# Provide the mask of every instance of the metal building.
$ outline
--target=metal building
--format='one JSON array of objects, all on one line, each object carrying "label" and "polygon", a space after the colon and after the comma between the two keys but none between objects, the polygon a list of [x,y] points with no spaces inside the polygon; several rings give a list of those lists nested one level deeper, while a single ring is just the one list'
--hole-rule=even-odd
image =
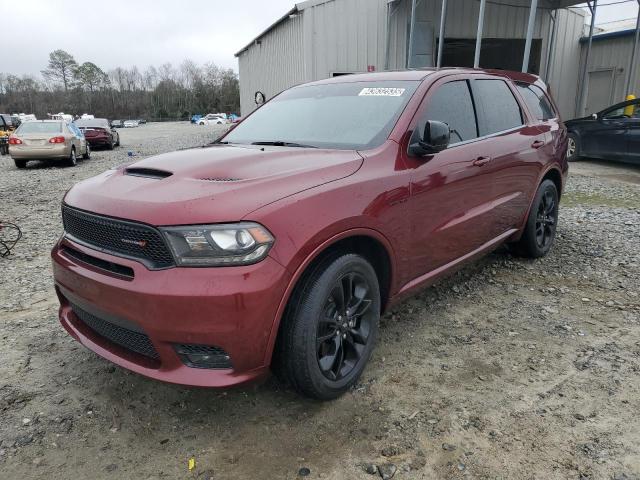
[{"label": "metal building", "polygon": [[[636,22],[636,28],[597,34],[593,35],[590,57],[586,58],[588,38],[581,39],[581,66],[586,66],[585,89],[586,102],[583,110],[578,112],[578,116],[585,116],[599,111],[611,105],[625,100],[627,94],[632,93],[640,98],[640,71],[639,60],[634,60],[640,56],[639,47],[640,24]],[[634,54],[634,44],[636,53]]]},{"label": "metal building", "polygon": [[[582,10],[565,8],[580,2],[573,0],[309,0],[298,4],[238,52],[240,85],[241,111],[244,116],[256,107],[255,94],[260,91],[267,99],[292,85],[348,73],[438,66],[438,58],[441,66],[474,66],[528,71],[539,75],[549,83],[564,118],[572,118],[579,103],[577,87],[579,74],[580,42],[584,29],[585,15]],[[444,41],[440,46],[440,36]]]}]

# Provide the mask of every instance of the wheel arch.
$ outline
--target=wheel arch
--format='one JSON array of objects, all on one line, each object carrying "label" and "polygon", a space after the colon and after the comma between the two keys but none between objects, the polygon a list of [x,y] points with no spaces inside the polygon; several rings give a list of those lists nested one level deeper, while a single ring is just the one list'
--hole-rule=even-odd
[{"label": "wheel arch", "polygon": [[276,341],[281,325],[284,316],[295,291],[314,270],[314,267],[331,255],[354,253],[361,255],[370,262],[375,271],[379,281],[381,298],[381,309],[383,313],[389,302],[395,267],[393,249],[389,241],[381,234],[375,230],[363,228],[349,230],[335,235],[322,243],[312,251],[296,269],[291,278],[279,305],[271,330],[268,346],[265,355],[265,365],[269,365],[275,350]]}]

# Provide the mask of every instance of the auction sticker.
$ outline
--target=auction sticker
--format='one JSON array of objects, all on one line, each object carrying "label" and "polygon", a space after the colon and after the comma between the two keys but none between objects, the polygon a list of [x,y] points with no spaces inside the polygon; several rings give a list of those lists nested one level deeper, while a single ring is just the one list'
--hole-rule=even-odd
[{"label": "auction sticker", "polygon": [[367,87],[369,88],[364,88],[360,91],[359,96],[390,96],[395,97],[402,96],[405,90],[404,88],[395,88],[373,87]]}]

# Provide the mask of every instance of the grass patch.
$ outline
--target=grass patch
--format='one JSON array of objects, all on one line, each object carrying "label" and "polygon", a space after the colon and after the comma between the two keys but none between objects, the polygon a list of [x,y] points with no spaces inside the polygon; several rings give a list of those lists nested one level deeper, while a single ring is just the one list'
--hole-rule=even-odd
[{"label": "grass patch", "polygon": [[587,194],[587,193],[571,191],[566,193],[562,196],[561,205],[570,207],[575,206],[600,206],[638,209],[640,206],[640,197],[633,195],[629,197],[618,197],[605,195],[596,192]]}]

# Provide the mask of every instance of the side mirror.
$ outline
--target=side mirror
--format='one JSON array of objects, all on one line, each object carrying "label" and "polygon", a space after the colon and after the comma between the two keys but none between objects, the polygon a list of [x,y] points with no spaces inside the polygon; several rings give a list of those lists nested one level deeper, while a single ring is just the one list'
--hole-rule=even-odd
[{"label": "side mirror", "polygon": [[450,127],[445,123],[432,120],[428,120],[425,125],[424,132],[414,131],[409,145],[408,152],[411,156],[424,156],[440,152],[448,147],[450,140]]},{"label": "side mirror", "polygon": [[598,120],[598,116],[597,113],[593,113],[591,116],[592,119],[594,120]]}]

